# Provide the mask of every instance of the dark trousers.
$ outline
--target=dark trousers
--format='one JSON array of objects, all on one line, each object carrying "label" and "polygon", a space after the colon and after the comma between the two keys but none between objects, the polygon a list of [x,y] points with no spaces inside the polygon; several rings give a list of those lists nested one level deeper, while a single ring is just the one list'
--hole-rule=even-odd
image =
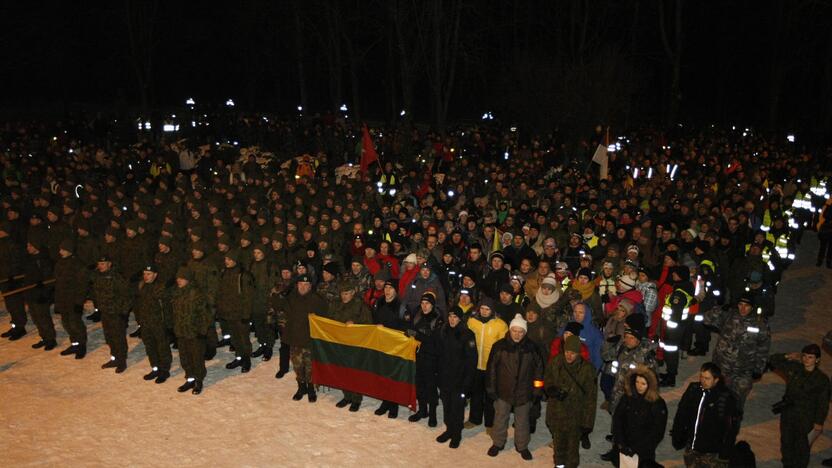
[{"label": "dark trousers", "polygon": [[440,392],[440,397],[442,401],[444,422],[448,431],[452,438],[460,439],[463,427],[464,419],[464,415],[466,400],[460,392]]},{"label": "dark trousers", "polygon": [[127,329],[127,316],[111,313],[106,313],[102,312],[101,317],[101,321],[106,343],[110,347],[111,354],[118,363],[126,363],[128,349],[126,327]]},{"label": "dark trousers", "polygon": [[24,329],[28,322],[23,295],[21,292],[7,297],[4,299],[6,308],[10,314],[11,322],[15,328]]},{"label": "dark trousers", "polygon": [[555,428],[552,432],[554,444],[554,462],[555,466],[564,466],[567,468],[574,468],[579,466],[579,444],[581,436],[581,431],[576,427],[563,427],[559,428]]},{"label": "dark trousers", "polygon": [[615,383],[615,376],[606,373],[602,373],[600,379],[599,385],[605,397],[605,401],[611,402],[612,398],[612,393]]},{"label": "dark trousers", "polygon": [[817,256],[817,263],[820,264],[825,260],[826,266],[832,266],[832,232],[818,232],[818,239],[820,244]]},{"label": "dark trousers", "polygon": [[207,371],[205,365],[205,337],[178,337],[179,353],[180,364],[185,372],[186,378],[191,378],[201,381],[205,378]]},{"label": "dark trousers", "polygon": [[55,311],[60,313],[62,326],[69,336],[71,343],[77,343],[80,345],[86,345],[87,341],[87,333],[86,326],[83,320],[83,308],[81,305],[77,305],[65,310]]},{"label": "dark trousers", "polygon": [[284,332],[279,327],[278,331],[281,339],[279,350],[279,370],[283,371],[288,372],[289,368],[291,354],[291,350],[290,345],[287,344],[282,340]]},{"label": "dark trousers", "polygon": [[231,344],[235,348],[236,357],[250,357],[252,352],[252,348],[250,340],[250,330],[248,320],[238,319],[234,319],[230,320],[221,320],[221,327],[231,335]]},{"label": "dark trousers", "polygon": [[486,427],[492,427],[495,413],[494,405],[494,401],[487,396],[485,388],[486,380],[486,371],[477,370],[474,376],[472,388],[470,413],[468,418],[470,422],[477,425],[483,422],[483,415]]},{"label": "dark trousers", "polygon": [[54,326],[50,312],[48,303],[40,303],[33,301],[29,303],[29,311],[36,326],[40,337],[42,340],[47,341],[55,340],[56,334]]},{"label": "dark trousers", "polygon": [[163,371],[169,371],[171,366],[172,356],[167,332],[163,324],[142,324],[141,329],[141,337],[144,344],[147,356],[151,366]]},{"label": "dark trousers", "polygon": [[686,322],[677,322],[679,323],[677,328],[666,328],[665,332],[665,336],[663,340],[666,346],[664,350],[664,358],[666,369],[668,374],[675,375],[678,373],[678,369],[682,342],[686,328]]},{"label": "dark trousers", "polygon": [[255,329],[255,336],[260,345],[264,345],[270,348],[274,346],[276,338],[275,329],[273,318],[267,311],[259,311],[252,314],[252,319]]}]

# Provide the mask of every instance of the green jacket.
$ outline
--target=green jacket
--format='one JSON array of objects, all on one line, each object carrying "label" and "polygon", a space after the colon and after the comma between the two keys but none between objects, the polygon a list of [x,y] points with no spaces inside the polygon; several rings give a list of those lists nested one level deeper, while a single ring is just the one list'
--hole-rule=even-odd
[{"label": "green jacket", "polygon": [[216,298],[217,318],[224,320],[247,320],[251,317],[252,303],[255,290],[253,280],[251,274],[241,270],[239,266],[224,269],[221,273],[219,279]]},{"label": "green jacket", "polygon": [[183,288],[175,287],[171,294],[170,305],[173,318],[173,326],[175,335],[180,338],[194,338],[206,335],[214,320],[206,299],[203,293],[191,283]]},{"label": "green jacket", "polygon": [[271,263],[265,259],[261,261],[253,261],[249,269],[250,273],[253,278],[255,289],[253,300],[253,312],[264,313],[268,305],[268,300],[275,282],[275,275]]},{"label": "green jacket", "polygon": [[784,398],[788,403],[787,408],[781,413],[782,422],[788,421],[799,426],[790,428],[792,430],[800,430],[807,434],[812,428],[813,424],[823,424],[827,416],[830,396],[830,379],[817,367],[811,372],[806,372],[802,363],[798,361],[791,361],[786,359],[784,354],[772,354],[769,361],[773,368],[784,371],[786,379],[786,389]]},{"label": "green jacket", "polygon": [[328,310],[328,317],[334,320],[344,323],[351,321],[355,324],[373,324],[371,311],[356,294],[349,303],[343,303],[340,299],[340,297],[336,300],[329,303]]},{"label": "green jacket", "polygon": [[[544,384],[548,397],[546,422],[554,431],[574,429],[591,430],[594,426],[597,395],[597,384],[595,378],[595,370],[591,363],[584,361],[582,357],[578,356],[575,362],[568,364],[565,360],[565,353],[561,353],[553,358],[546,366]],[[555,396],[558,389],[566,393],[566,397],[562,400],[558,400]]]},{"label": "green jacket", "polygon": [[54,284],[55,292],[55,310],[61,313],[72,310],[77,306],[81,306],[84,301],[86,292],[89,288],[90,279],[89,270],[74,255],[66,258],[58,258],[55,264],[54,274],[56,280]]},{"label": "green jacket", "polygon": [[291,346],[304,348],[308,346],[310,338],[309,323],[309,314],[313,313],[327,317],[327,303],[320,295],[313,291],[301,296],[296,289],[292,289],[285,297],[281,295],[272,295],[273,307],[277,313],[279,321],[285,321],[285,325],[282,331],[282,339]]},{"label": "green jacket", "polygon": [[164,284],[158,278],[152,283],[146,283],[142,281],[138,283],[138,290],[134,307],[134,311],[137,322],[142,326],[155,327],[166,327],[171,323],[168,300]]},{"label": "green jacket", "polygon": [[90,293],[90,297],[93,301],[96,308],[103,314],[111,314],[128,316],[131,305],[132,294],[128,282],[112,267],[106,272],[102,273],[96,270],[93,274]]},{"label": "green jacket", "polygon": [[210,262],[204,257],[198,260],[194,259],[190,260],[187,265],[194,277],[193,283],[204,295],[210,306],[214,305],[218,282],[218,272]]}]

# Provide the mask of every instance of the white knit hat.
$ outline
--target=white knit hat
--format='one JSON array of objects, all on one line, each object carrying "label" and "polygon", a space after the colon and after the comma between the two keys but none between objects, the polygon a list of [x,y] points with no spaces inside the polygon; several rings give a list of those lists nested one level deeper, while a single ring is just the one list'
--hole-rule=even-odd
[{"label": "white knit hat", "polygon": [[412,254],[407,255],[404,260],[404,263],[409,263],[416,264],[417,262],[417,258],[415,254],[414,253],[410,253]]},{"label": "white knit hat", "polygon": [[541,286],[546,285],[550,286],[554,289],[557,289],[557,283],[556,279],[551,276],[547,276],[541,281]]},{"label": "white knit hat", "polygon": [[619,282],[629,290],[635,287],[636,283],[635,279],[630,276],[631,275],[624,274],[619,277]]},{"label": "white knit hat", "polygon": [[527,330],[527,324],[526,320],[522,317],[522,315],[518,313],[510,323],[509,329],[510,328],[521,328],[525,333]]}]

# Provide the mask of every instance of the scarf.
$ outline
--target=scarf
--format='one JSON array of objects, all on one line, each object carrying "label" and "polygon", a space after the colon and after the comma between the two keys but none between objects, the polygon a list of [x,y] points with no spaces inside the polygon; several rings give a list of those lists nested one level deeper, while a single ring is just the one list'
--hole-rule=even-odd
[{"label": "scarf", "polygon": [[555,303],[559,299],[560,295],[559,291],[556,289],[548,296],[543,295],[542,292],[543,287],[541,286],[538,290],[535,295],[535,300],[541,309],[545,309],[549,307]]},{"label": "scarf", "polygon": [[581,294],[581,299],[585,301],[591,297],[595,291],[595,285],[593,282],[589,282],[585,285],[581,285],[575,281],[571,283],[572,287]]}]

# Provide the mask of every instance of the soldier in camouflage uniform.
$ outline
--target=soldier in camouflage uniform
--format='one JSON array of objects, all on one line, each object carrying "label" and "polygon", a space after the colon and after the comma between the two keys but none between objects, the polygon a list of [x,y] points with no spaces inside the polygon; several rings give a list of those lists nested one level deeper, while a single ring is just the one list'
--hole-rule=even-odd
[{"label": "soldier in camouflage uniform", "polygon": [[[4,293],[21,287],[21,281],[16,277],[23,274],[22,264],[24,249],[11,237],[12,231],[10,224],[4,220],[0,224],[0,280],[7,280],[0,285]],[[4,298],[5,305],[11,317],[11,328],[2,334],[2,338],[8,338],[13,341],[22,338],[26,333],[27,315],[25,311],[24,299],[22,294],[14,294]]]},{"label": "soldier in camouflage uniform", "polygon": [[205,363],[206,332],[213,327],[214,319],[206,298],[202,291],[193,285],[193,274],[188,268],[180,267],[176,275],[176,286],[171,293],[170,305],[172,313],[175,333],[179,344],[179,356],[180,364],[185,372],[186,382],[176,390],[183,393],[191,388],[194,395],[201,393],[204,379],[207,374]]},{"label": "soldier in camouflage uniform", "polygon": [[602,358],[605,363],[604,372],[615,377],[609,409],[612,415],[618,403],[626,390],[625,380],[630,369],[634,369],[639,365],[644,365],[655,373],[657,369],[654,346],[646,339],[646,332],[643,317],[639,313],[627,317],[625,332],[618,344],[605,343],[602,352]]},{"label": "soldier in camouflage uniform", "polygon": [[[372,314],[366,305],[361,299],[356,297],[356,285],[347,280],[343,280],[339,286],[340,297],[338,300],[330,302],[328,308],[328,317],[339,322],[345,323],[346,325],[359,324],[372,324]],[[341,409],[349,404],[349,411],[356,412],[359,410],[362,400],[361,394],[344,390],[342,399],[335,406]]]},{"label": "soldier in camouflage uniform", "polygon": [[153,263],[157,269],[158,273],[157,280],[167,287],[171,287],[175,282],[175,275],[178,268],[182,264],[182,259],[179,253],[172,250],[171,244],[172,238],[161,237],[158,242],[157,246],[158,250],[155,254]]},{"label": "soldier in camouflage uniform", "polygon": [[133,220],[126,224],[125,236],[120,244],[120,248],[122,252],[119,267],[126,279],[131,282],[138,282],[143,273],[142,272],[149,261],[149,256],[147,250],[147,243],[144,237],[139,235],[139,220]]},{"label": "soldier in camouflage uniform", "polygon": [[780,427],[781,431],[780,441],[783,466],[787,468],[809,466],[810,447],[807,435],[814,431],[820,436],[829,409],[830,389],[830,378],[818,368],[821,351],[819,345],[811,344],[804,347],[800,353],[778,354],[771,355],[769,361],[774,369],[784,371],[786,378],[786,388],[782,406]]},{"label": "soldier in camouflage uniform", "polygon": [[[285,304],[284,300],[289,293],[294,289],[295,281],[292,272],[291,266],[287,263],[281,265],[278,269],[279,275],[275,284],[271,291],[269,298],[269,313],[274,314],[275,318],[279,318],[280,313],[279,308]],[[289,372],[290,356],[290,347],[285,341],[285,327],[280,325],[280,321],[278,321],[277,326],[281,341],[279,352],[279,368],[274,378],[280,379]]]},{"label": "soldier in camouflage uniform", "polygon": [[64,239],[60,244],[58,251],[58,258],[55,265],[55,287],[54,311],[61,316],[62,326],[69,336],[71,345],[59,353],[65,356],[74,354],[76,359],[82,359],[86,356],[87,334],[86,326],[83,321],[83,305],[86,292],[89,286],[89,271],[73,254],[74,243],[69,239]]},{"label": "soldier in camouflage uniform", "polygon": [[166,325],[170,314],[168,300],[165,285],[159,280],[157,267],[149,264],[142,273],[142,280],[138,284],[138,293],[136,297],[134,312],[141,329],[141,338],[145,346],[146,354],[151,366],[151,372],[143,376],[144,380],[155,380],[156,384],[165,382],[170,375],[170,368],[172,359]]},{"label": "soldier in camouflage uniform", "polygon": [[737,407],[741,415],[754,381],[760,378],[765,369],[770,349],[771,339],[769,326],[765,317],[754,312],[752,295],[744,293],[737,304],[738,309],[725,311],[718,307],[705,312],[704,321],[705,326],[718,330],[719,336],[711,360],[722,369],[724,383],[737,396]]},{"label": "soldier in camouflage uniform", "polygon": [[275,336],[276,318],[274,310],[269,306],[269,300],[275,277],[271,262],[266,259],[266,248],[260,245],[253,248],[253,260],[249,268],[249,272],[253,278],[255,289],[252,304],[252,319],[255,329],[255,334],[260,347],[252,353],[252,357],[262,357],[263,361],[267,361],[271,359],[275,342]]},{"label": "soldier in camouflage uniform", "polygon": [[300,401],[306,394],[310,402],[316,401],[317,397],[316,392],[311,380],[311,360],[309,318],[309,314],[326,315],[327,305],[323,298],[312,290],[312,280],[306,275],[298,277],[295,290],[291,291],[285,298],[273,295],[273,306],[278,314],[278,322],[283,328],[281,339],[290,345],[290,356],[298,384],[298,390],[293,396],[293,400]]},{"label": "soldier in camouflage uniform", "polygon": [[216,298],[217,312],[217,317],[221,322],[222,328],[230,334],[231,345],[234,347],[236,355],[234,360],[226,364],[226,369],[241,368],[241,372],[245,373],[250,370],[252,349],[250,338],[250,329],[249,322],[251,318],[252,300],[254,299],[255,289],[253,279],[250,273],[242,269],[239,263],[239,251],[233,250],[225,253],[225,267],[220,275]]},{"label": "soldier in camouflage uniform", "polygon": [[35,349],[42,348],[47,351],[52,350],[57,346],[55,329],[49,308],[52,302],[53,290],[52,285],[44,285],[44,281],[53,278],[53,264],[48,255],[45,236],[36,236],[28,241],[27,246],[28,257],[24,266],[25,282],[35,286],[24,293],[26,305],[40,336],[40,341],[31,346]]},{"label": "soldier in camouflage uniform", "polygon": [[[218,271],[213,264],[209,262],[205,255],[207,251],[207,244],[202,240],[192,243],[191,250],[191,260],[186,264],[191,273],[193,285],[202,292],[210,310],[213,314],[215,310],[215,299],[218,282]],[[206,339],[206,359],[210,361],[216,354],[216,349],[218,346],[218,339],[215,326],[210,326],[207,332]],[[230,334],[227,339],[230,345]]]},{"label": "soldier in camouflage uniform", "polygon": [[126,336],[127,321],[131,305],[131,294],[128,282],[116,271],[109,257],[105,255],[99,258],[93,277],[89,296],[95,307],[101,314],[102,327],[106,342],[111,350],[111,359],[101,367],[104,368],[115,368],[117,373],[123,373],[127,366],[126,360],[128,348]]},{"label": "soldier in camouflage uniform", "polygon": [[317,284],[316,291],[329,303],[330,303],[339,299],[339,290],[337,278],[338,276],[338,265],[331,262],[323,266],[321,281]]}]

